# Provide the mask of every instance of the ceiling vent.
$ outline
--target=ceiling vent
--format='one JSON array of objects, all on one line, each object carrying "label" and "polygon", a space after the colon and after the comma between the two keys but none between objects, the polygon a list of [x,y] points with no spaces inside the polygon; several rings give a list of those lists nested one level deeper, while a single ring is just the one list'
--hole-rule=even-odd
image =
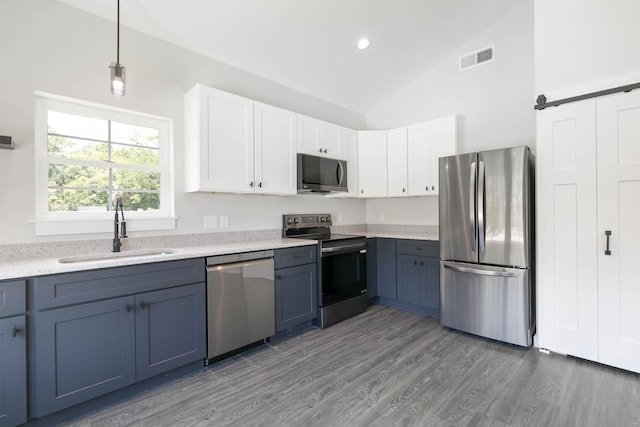
[{"label": "ceiling vent", "polygon": [[485,63],[493,61],[495,56],[494,49],[495,51],[495,46],[491,45],[493,46],[486,47],[468,54],[462,55],[459,59],[459,63],[460,71],[466,70],[477,66]]}]

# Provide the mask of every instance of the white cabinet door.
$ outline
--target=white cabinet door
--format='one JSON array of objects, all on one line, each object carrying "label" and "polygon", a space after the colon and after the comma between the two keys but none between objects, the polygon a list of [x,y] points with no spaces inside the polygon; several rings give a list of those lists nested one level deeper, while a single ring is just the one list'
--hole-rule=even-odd
[{"label": "white cabinet door", "polygon": [[[598,276],[599,358],[600,362],[640,373],[640,276],[637,271],[640,258],[640,92],[635,91],[599,99],[596,104],[597,114],[597,169],[598,225],[597,230]],[[606,231],[611,233],[608,240],[609,253],[605,253],[607,245]],[[592,270],[586,264],[585,269]]]},{"label": "white cabinet door", "polygon": [[253,104],[252,100],[204,86],[197,85],[185,95],[185,139],[186,161],[186,191],[197,191],[253,192],[251,184],[254,180],[254,137]]},{"label": "white cabinet door", "polygon": [[591,100],[546,109],[537,113],[537,169],[536,173],[537,207],[537,277],[538,337],[540,347],[564,354],[569,354],[591,360],[598,360],[598,327],[597,318],[598,281],[596,225],[597,198],[596,193],[596,165],[595,102]]},{"label": "white cabinet door", "polygon": [[387,136],[387,153],[388,175],[388,196],[407,196],[407,128],[403,127],[397,129],[389,130]]},{"label": "white cabinet door", "polygon": [[336,193],[342,195],[342,197],[358,197],[359,193],[359,158],[358,135],[356,131],[349,129],[343,128],[343,142],[344,156],[347,162],[347,177],[348,193]]},{"label": "white cabinet door", "polygon": [[358,131],[359,144],[359,177],[360,197],[387,197],[387,131]]},{"label": "white cabinet door", "polygon": [[342,127],[324,122],[322,126],[324,129],[324,143],[323,154],[330,158],[337,159],[345,159]]},{"label": "white cabinet door", "polygon": [[431,178],[430,169],[430,131],[429,122],[423,122],[407,127],[408,154],[408,196],[419,196],[431,194],[430,189],[430,182]]},{"label": "white cabinet door", "polygon": [[255,101],[254,105],[255,133],[255,177],[254,188],[257,193],[270,194],[297,194],[296,157],[296,114],[289,111],[261,103]]},{"label": "white cabinet door", "polygon": [[430,177],[428,186],[429,189],[428,194],[433,195],[438,194],[439,190],[439,167],[438,169],[439,158],[455,154],[458,141],[458,117],[453,115],[437,119],[429,122],[430,132],[430,165],[429,169]]},{"label": "white cabinet door", "polygon": [[302,153],[319,156],[323,156],[336,159],[344,159],[342,136],[342,127],[313,118],[301,115],[297,115],[298,138],[297,145],[297,152]]}]

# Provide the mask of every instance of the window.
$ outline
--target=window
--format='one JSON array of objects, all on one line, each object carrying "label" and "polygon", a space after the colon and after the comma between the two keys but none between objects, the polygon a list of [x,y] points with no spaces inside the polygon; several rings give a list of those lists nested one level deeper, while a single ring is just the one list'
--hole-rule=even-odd
[{"label": "window", "polygon": [[173,215],[170,131],[172,127],[171,120],[145,114],[41,94],[36,95],[36,149],[38,161],[36,234],[60,234],[110,231],[115,199],[119,197],[123,199],[125,213],[134,225],[129,227],[130,231],[141,230],[175,228]]}]

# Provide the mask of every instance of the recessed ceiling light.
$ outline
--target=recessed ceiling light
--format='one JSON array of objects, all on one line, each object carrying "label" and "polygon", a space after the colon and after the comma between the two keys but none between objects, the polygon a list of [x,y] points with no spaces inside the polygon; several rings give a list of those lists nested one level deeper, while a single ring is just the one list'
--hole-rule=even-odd
[{"label": "recessed ceiling light", "polygon": [[370,45],[370,41],[366,38],[363,38],[358,41],[357,46],[359,50],[363,50],[367,49]]}]

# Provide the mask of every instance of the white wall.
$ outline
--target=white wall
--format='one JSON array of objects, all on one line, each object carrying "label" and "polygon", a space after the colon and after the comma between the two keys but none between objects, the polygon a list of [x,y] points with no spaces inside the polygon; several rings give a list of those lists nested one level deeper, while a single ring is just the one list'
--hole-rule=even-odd
[{"label": "white wall", "polygon": [[640,81],[640,2],[636,0],[591,0],[586,2],[582,0],[535,0],[535,74],[536,94],[545,94],[549,100],[567,97],[637,82]]},{"label": "white wall", "polygon": [[[472,151],[522,145],[534,146],[535,142],[534,42],[533,0],[518,0],[510,3],[510,9],[505,11],[501,19],[479,33],[425,71],[419,78],[400,87],[394,96],[368,110],[366,116],[368,128],[389,129],[456,113],[464,117],[466,124],[466,151]],[[418,198],[375,200],[367,201],[367,219],[369,223],[403,223],[437,225],[437,197],[420,197]],[[461,72],[458,67],[458,56],[483,48],[495,44],[495,61]],[[384,215],[384,221],[379,221],[380,215]]]},{"label": "white wall", "polygon": [[[183,109],[183,94],[195,84],[200,83],[356,129],[365,127],[364,116],[317,99],[162,41],[125,28],[121,31],[121,62],[127,66],[127,96],[119,99],[112,96],[108,89],[108,65],[116,59],[116,24],[54,1],[45,0],[3,0],[0,5],[0,135],[12,135],[16,144],[16,151],[0,150],[0,243],[25,243],[46,240],[61,240],[66,237],[37,238],[29,221],[35,216],[34,90],[47,92],[172,118],[174,122],[175,199],[178,228],[175,232],[180,234],[204,232],[202,216],[206,214],[229,215],[230,230],[277,229],[281,227],[281,214],[318,211],[341,214],[343,224],[362,224],[365,219],[365,202],[358,200],[325,199],[321,196],[291,196],[287,197],[198,194],[184,194]],[[67,237],[72,239],[110,236],[76,236]]]}]

